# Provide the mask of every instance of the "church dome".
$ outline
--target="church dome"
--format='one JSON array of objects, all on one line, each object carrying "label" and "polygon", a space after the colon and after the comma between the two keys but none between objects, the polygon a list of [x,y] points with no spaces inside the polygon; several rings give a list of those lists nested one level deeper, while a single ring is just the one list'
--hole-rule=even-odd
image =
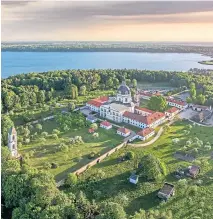
[{"label": "church dome", "polygon": [[123,82],[122,83],[119,87],[117,92],[120,94],[125,95],[131,94],[130,93],[130,88],[125,84],[127,83]]}]

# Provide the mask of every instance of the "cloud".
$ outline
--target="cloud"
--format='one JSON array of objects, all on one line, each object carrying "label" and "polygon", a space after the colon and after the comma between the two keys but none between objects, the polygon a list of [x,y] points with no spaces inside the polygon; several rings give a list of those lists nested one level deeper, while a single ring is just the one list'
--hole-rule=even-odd
[{"label": "cloud", "polygon": [[79,31],[83,34],[84,29],[85,30],[97,28],[113,25],[111,26],[130,24],[153,24],[192,23],[212,23],[213,19],[213,2],[206,1],[170,2],[166,1],[158,2],[148,2],[144,1],[128,2],[124,1],[120,2],[114,1],[94,1],[88,2],[84,1],[49,1],[42,0],[38,1],[2,1],[2,34],[3,39],[12,34],[14,37],[22,35],[32,37],[39,35],[46,35],[50,36],[50,33],[61,32],[68,32],[74,35]]}]

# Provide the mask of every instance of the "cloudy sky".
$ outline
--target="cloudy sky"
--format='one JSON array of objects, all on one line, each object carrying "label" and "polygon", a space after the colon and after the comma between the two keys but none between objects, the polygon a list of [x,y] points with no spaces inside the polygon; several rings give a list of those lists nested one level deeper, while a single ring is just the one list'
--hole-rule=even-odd
[{"label": "cloudy sky", "polygon": [[213,1],[187,1],[178,2],[166,1],[149,2],[141,1],[62,1],[50,1],[46,0],[30,1],[6,1],[2,0],[2,41],[44,41],[57,40],[102,41],[200,41],[213,42]]}]

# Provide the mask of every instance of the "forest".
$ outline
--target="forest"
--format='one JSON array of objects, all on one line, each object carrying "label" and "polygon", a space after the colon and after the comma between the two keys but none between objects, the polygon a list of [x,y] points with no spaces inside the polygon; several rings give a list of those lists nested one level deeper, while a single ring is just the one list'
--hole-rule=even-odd
[{"label": "forest", "polygon": [[164,43],[155,43],[125,42],[45,42],[41,43],[41,42],[22,43],[2,43],[2,51],[27,51],[34,52],[32,51],[41,52],[71,52],[69,51],[76,52],[87,52],[85,51],[94,52],[149,52],[154,53],[158,52],[163,53],[197,53],[204,54],[209,56],[213,56],[213,46],[208,46],[196,44],[190,44],[184,43],[180,44]]}]

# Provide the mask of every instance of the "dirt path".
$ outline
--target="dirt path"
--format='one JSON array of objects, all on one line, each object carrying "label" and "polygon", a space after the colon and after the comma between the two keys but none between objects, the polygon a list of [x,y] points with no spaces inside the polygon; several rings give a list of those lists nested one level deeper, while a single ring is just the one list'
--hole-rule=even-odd
[{"label": "dirt path", "polygon": [[[128,143],[129,146],[136,147],[143,147],[148,146],[152,144],[156,141],[158,140],[158,139],[162,134],[164,130],[164,129],[165,128],[161,127],[158,132],[156,136],[151,140],[149,142],[138,144],[134,144]],[[167,124],[170,125],[174,123],[176,121],[174,120],[171,121]]]}]

